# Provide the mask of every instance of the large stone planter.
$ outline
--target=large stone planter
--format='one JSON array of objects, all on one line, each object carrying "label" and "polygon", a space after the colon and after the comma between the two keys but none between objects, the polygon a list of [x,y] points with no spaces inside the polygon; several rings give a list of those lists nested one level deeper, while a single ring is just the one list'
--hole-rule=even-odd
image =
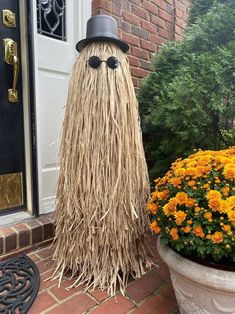
[{"label": "large stone planter", "polygon": [[164,262],[168,265],[170,272],[172,282],[181,314],[217,314],[226,313],[235,314],[235,272],[220,270],[201,265],[185,258],[178,254],[168,247],[160,244],[160,239],[158,239],[158,250],[160,255]]}]

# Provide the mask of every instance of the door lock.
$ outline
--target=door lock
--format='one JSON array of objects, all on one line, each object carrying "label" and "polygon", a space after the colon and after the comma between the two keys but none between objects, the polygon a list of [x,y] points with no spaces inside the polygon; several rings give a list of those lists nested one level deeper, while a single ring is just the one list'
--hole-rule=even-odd
[{"label": "door lock", "polygon": [[15,28],[16,26],[16,17],[15,13],[10,10],[6,9],[5,9],[3,10],[2,11],[2,15],[3,25],[5,25],[7,27],[11,28]]},{"label": "door lock", "polygon": [[8,101],[12,103],[14,103],[18,102],[18,92],[16,89],[17,82],[18,78],[19,66],[19,62],[17,48],[17,43],[11,39],[9,38],[4,38],[3,41],[4,60],[7,64],[12,65],[13,65],[13,85],[12,89],[8,89]]}]

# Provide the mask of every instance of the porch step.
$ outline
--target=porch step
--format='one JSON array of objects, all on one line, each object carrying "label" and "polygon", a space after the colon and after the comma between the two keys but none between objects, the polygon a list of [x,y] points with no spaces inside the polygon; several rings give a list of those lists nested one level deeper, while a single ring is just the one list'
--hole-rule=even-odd
[{"label": "porch step", "polygon": [[30,251],[34,248],[50,243],[53,239],[54,235],[54,227],[53,223],[52,214],[41,215],[41,216],[37,218],[31,218],[26,220],[21,223],[17,223],[6,227],[0,227],[0,261],[17,254]]}]

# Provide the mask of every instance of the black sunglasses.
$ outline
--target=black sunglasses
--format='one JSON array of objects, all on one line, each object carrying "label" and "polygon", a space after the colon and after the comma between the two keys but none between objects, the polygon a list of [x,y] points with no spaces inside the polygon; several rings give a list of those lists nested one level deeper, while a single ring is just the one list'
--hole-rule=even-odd
[{"label": "black sunglasses", "polygon": [[119,65],[120,63],[117,57],[113,56],[109,57],[107,60],[102,60],[97,56],[91,56],[87,62],[88,62],[89,66],[95,69],[96,69],[100,66],[102,62],[106,62],[106,63],[108,67],[112,69],[116,69]]}]

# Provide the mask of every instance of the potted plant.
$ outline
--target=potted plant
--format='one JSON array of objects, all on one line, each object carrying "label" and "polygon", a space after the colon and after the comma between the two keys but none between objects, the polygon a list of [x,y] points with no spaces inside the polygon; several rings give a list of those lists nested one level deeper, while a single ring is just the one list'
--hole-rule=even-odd
[{"label": "potted plant", "polygon": [[158,246],[159,254],[169,267],[172,282],[181,313],[235,313],[235,184],[235,146],[226,150],[214,151],[199,151],[185,159],[176,160],[164,177],[155,179],[156,187],[147,206],[151,221],[150,227],[152,231],[161,235],[158,240]]}]

